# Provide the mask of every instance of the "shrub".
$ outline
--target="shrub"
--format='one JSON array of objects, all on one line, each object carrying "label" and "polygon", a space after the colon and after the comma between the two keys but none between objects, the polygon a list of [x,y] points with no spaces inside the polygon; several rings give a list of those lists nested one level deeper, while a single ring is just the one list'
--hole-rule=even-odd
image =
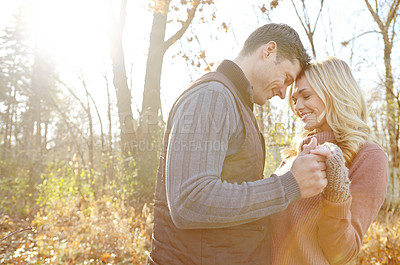
[{"label": "shrub", "polygon": [[31,208],[35,206],[35,202],[37,197],[37,193],[32,182],[30,182],[31,176],[31,170],[20,167],[16,161],[7,162],[0,160],[0,216],[5,215],[12,215],[20,218],[24,218],[28,216],[31,210]]}]

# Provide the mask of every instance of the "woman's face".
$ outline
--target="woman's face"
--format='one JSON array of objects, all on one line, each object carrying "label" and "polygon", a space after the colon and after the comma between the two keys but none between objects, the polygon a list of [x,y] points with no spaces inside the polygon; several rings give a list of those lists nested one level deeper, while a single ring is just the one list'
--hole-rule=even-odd
[{"label": "woman's face", "polygon": [[324,114],[325,107],[324,103],[316,93],[309,83],[306,77],[304,75],[296,81],[295,86],[292,97],[295,108],[296,115],[300,117],[303,123],[304,129],[309,130],[327,131],[331,129],[326,120],[325,114],[321,117],[320,117],[323,112]]}]

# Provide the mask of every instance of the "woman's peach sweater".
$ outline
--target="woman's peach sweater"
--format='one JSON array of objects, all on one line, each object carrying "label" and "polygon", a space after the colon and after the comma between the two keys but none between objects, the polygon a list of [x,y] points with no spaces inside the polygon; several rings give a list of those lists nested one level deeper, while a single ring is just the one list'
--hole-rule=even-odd
[{"label": "woman's peach sweater", "polygon": [[[361,249],[364,235],[377,214],[384,201],[387,188],[388,161],[385,152],[376,144],[367,142],[359,151],[349,168],[349,177],[351,181],[350,190],[351,195],[346,201],[339,203],[333,203],[328,201],[320,194],[311,198],[299,200],[290,204],[286,210],[270,216],[271,232],[272,264],[292,265],[313,265],[346,264],[356,256]],[[326,142],[335,142],[333,132],[324,132],[316,135],[319,144]],[[290,160],[280,170],[290,167]]]}]

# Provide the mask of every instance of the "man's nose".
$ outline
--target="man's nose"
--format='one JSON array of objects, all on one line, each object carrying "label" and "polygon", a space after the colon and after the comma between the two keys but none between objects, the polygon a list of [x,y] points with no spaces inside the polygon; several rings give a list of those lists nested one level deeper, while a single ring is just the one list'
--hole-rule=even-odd
[{"label": "man's nose", "polygon": [[286,92],[287,88],[285,85],[283,86],[279,89],[279,94],[278,96],[282,99],[284,99],[286,95]]}]

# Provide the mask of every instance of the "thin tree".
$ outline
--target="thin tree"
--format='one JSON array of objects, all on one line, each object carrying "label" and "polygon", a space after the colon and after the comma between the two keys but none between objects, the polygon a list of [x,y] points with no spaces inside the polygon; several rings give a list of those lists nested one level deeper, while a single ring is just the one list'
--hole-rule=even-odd
[{"label": "thin tree", "polygon": [[117,101],[118,114],[120,126],[121,138],[121,149],[124,156],[129,156],[133,151],[132,145],[136,142],[136,136],[132,111],[131,106],[131,92],[128,86],[126,72],[124,53],[122,42],[123,30],[124,31],[127,0],[122,0],[120,6],[118,19],[115,17],[113,4],[111,0],[109,2],[109,16],[111,24],[110,36],[111,56],[113,71],[114,74],[113,81],[115,89]]},{"label": "thin tree", "polygon": [[22,129],[17,127],[17,111],[21,108],[20,110],[27,109],[19,106],[25,104],[19,98],[23,95],[29,95],[28,90],[30,83],[32,68],[32,56],[33,58],[32,46],[28,37],[26,28],[27,22],[26,10],[22,6],[14,17],[14,22],[4,30],[4,34],[0,40],[1,53],[0,58],[0,67],[3,71],[0,71],[0,101],[3,102],[6,108],[2,116],[4,125],[3,138],[3,146],[1,156],[3,160],[13,158],[10,156],[14,153],[18,154],[17,145],[13,151],[11,147],[12,136],[14,131],[15,143],[18,143],[17,134]]},{"label": "thin tree", "polygon": [[154,2],[154,10],[152,28],[150,35],[150,43],[146,67],[145,82],[144,87],[141,118],[141,131],[146,130],[146,134],[151,132],[150,128],[145,128],[145,126],[152,125],[157,125],[162,118],[160,92],[160,82],[164,55],[168,48],[181,38],[191,23],[195,15],[197,7],[201,4],[201,0],[185,1],[180,1],[184,6],[187,5],[187,16],[185,20],[180,20],[181,26],[173,35],[166,40],[165,39],[167,23],[167,19],[171,6],[171,0],[158,0]]},{"label": "thin tree", "polygon": [[[32,72],[30,92],[28,101],[29,113],[28,117],[32,120],[27,121],[29,134],[29,135],[33,136],[31,144],[27,150],[27,154],[30,156],[30,160],[32,163],[32,173],[39,183],[43,164],[44,164],[45,146],[46,139],[44,138],[46,134],[45,130],[46,124],[50,118],[50,113],[55,109],[49,105],[49,96],[57,96],[56,80],[57,78],[56,67],[51,55],[47,51],[36,44],[34,60]],[[30,141],[30,138],[25,140]]]},{"label": "thin tree", "polygon": [[324,0],[320,0],[320,7],[316,18],[314,22],[312,22],[308,13],[308,10],[305,3],[305,0],[300,0],[301,4],[302,14],[300,16],[299,9],[296,5],[294,0],[291,0],[293,6],[295,10],[297,16],[305,32],[310,43],[314,59],[315,57],[316,59],[316,52],[314,40],[315,31],[317,27],[318,21],[321,15],[324,3]]},{"label": "thin tree", "polygon": [[114,180],[114,161],[113,148],[112,127],[112,104],[110,95],[109,82],[107,75],[108,74],[103,74],[103,77],[106,85],[107,99],[107,109],[108,125],[108,129],[107,148],[103,154],[104,170],[103,187],[105,187],[107,183],[109,183],[110,180]]},{"label": "thin tree", "polygon": [[389,164],[391,171],[390,178],[391,188],[388,193],[392,195],[395,199],[393,207],[398,203],[397,176],[397,171],[400,166],[400,152],[399,148],[400,130],[400,91],[395,91],[392,69],[392,51],[396,34],[396,23],[399,13],[400,0],[384,1],[381,4],[378,0],[374,0],[372,6],[369,0],[364,0],[368,9],[379,29],[379,33],[381,34],[384,46],[383,55],[385,69],[384,88],[385,86],[386,96],[387,127],[389,138]]},{"label": "thin tree", "polygon": [[[195,0],[189,1],[185,0],[181,0],[179,5],[173,5],[171,0],[155,0],[153,3],[153,18],[147,62],[143,95],[142,108],[140,115],[138,134],[139,141],[138,166],[138,174],[139,184],[143,186],[137,189],[141,191],[145,191],[137,196],[146,200],[148,196],[152,196],[154,183],[158,161],[158,152],[160,148],[162,130],[163,124],[161,108],[161,89],[160,84],[164,55],[169,48],[182,37],[192,22],[197,10],[200,5],[210,4],[214,1],[206,0]],[[181,24],[178,30],[173,33],[169,38],[166,38],[166,32],[168,21],[168,15],[170,15],[172,10],[178,11],[185,10],[186,16],[183,20],[178,18],[178,22]]]}]

